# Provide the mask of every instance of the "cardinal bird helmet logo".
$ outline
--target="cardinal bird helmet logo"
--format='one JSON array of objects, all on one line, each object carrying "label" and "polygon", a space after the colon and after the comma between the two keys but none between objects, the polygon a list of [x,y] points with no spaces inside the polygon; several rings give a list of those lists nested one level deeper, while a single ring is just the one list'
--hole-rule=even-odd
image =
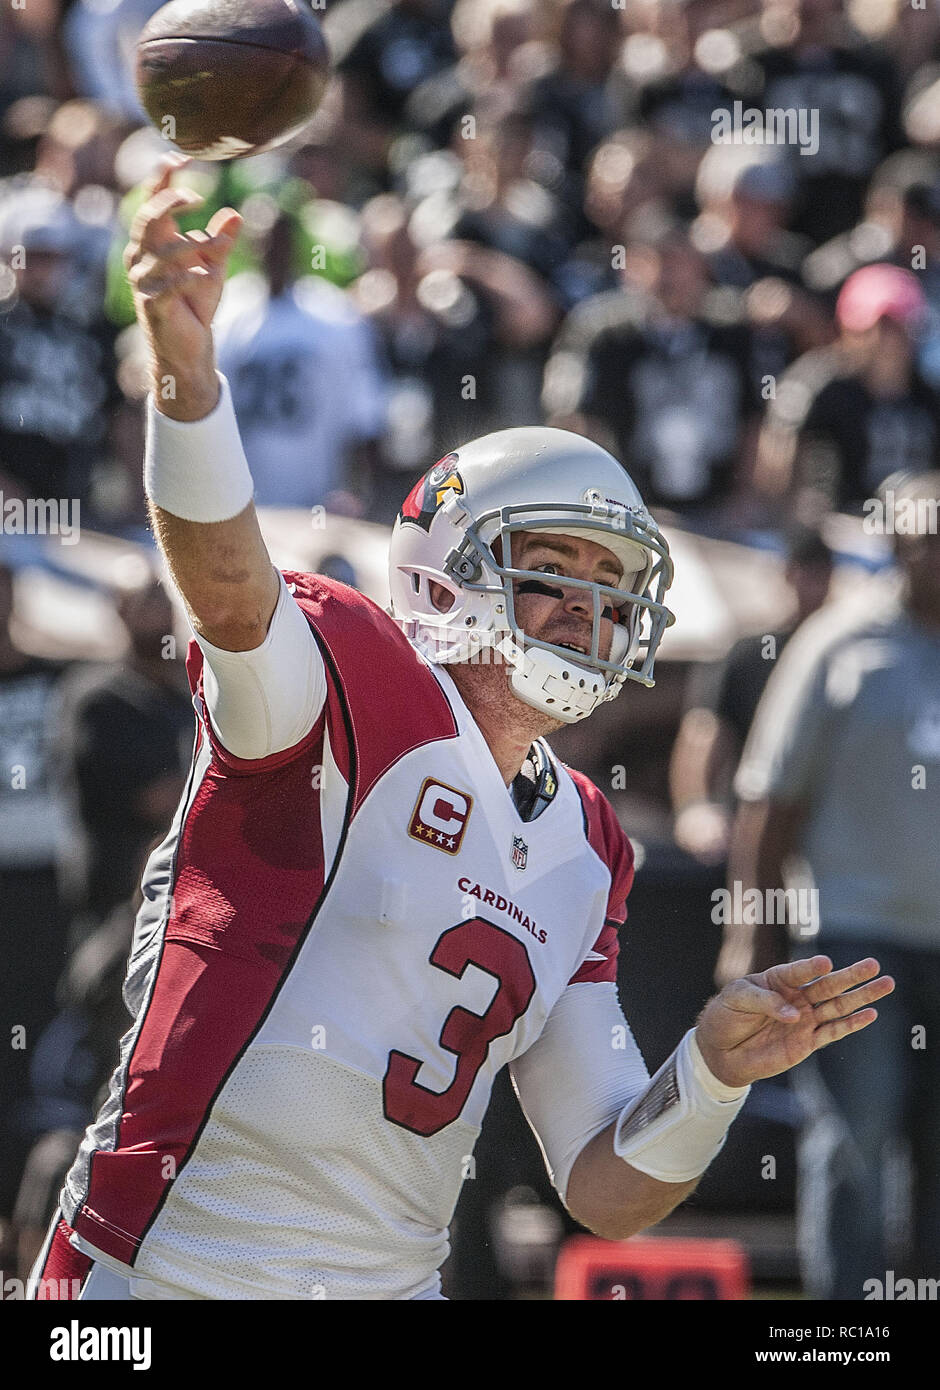
[{"label": "cardinal bird helmet logo", "polygon": [[464,493],[464,483],[457,469],[458,453],[450,453],[437,462],[423,478],[419,480],[402,505],[399,515],[401,521],[416,524],[428,532],[434,515],[441,505],[448,490],[452,490],[459,494]]}]

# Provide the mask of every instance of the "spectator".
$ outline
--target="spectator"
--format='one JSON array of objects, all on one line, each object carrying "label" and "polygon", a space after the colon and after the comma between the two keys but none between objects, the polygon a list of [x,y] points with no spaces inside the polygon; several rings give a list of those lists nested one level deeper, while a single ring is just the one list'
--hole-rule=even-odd
[{"label": "spectator", "polygon": [[878,163],[904,142],[900,122],[900,82],[892,60],[864,41],[844,15],[842,0],[764,0],[763,45],[748,55],[751,69],[761,73],[760,82],[745,98],[745,106],[807,113],[818,123],[817,140],[784,145],[799,184],[791,228],[818,244],[854,225],[861,211],[867,182]]},{"label": "spectator", "polygon": [[118,903],[134,897],[149,850],[169,826],[181,794],[192,745],[193,715],[182,663],[174,659],[173,610],[166,593],[148,568],[141,584],[119,595],[116,607],[127,631],[129,647],[126,659],[117,665],[77,669],[63,686],[60,732],[61,782],[72,809],[73,831],[69,856],[62,866],[75,937],[88,935]]},{"label": "spectator", "polygon": [[716,283],[746,289],[765,276],[778,276],[795,285],[800,285],[800,262],[810,249],[811,243],[784,230],[796,182],[780,154],[770,148],[715,145],[703,157],[696,177],[696,196],[702,212],[692,230],[708,261]]},{"label": "spectator", "polygon": [[8,5],[0,8],[0,115],[4,114],[12,103],[23,96],[42,93],[62,99],[66,94],[66,79],[61,60],[62,56],[55,37],[55,31],[59,16],[59,0],[40,0],[36,5]]},{"label": "spectator", "polygon": [[755,378],[760,382],[780,374],[798,354],[828,343],[832,337],[831,318],[824,304],[807,292],[799,267],[811,244],[784,229],[795,183],[784,161],[772,152],[717,145],[702,159],[696,189],[704,210],[692,229],[692,238],[705,257],[714,283],[745,298],[745,311],[753,327]]},{"label": "spectator", "polygon": [[357,284],[357,298],[379,335],[391,382],[387,429],[382,442],[382,475],[373,514],[377,519],[391,520],[420,471],[464,440],[500,427],[523,422],[511,412],[530,420],[528,399],[511,376],[520,362],[525,379],[525,349],[545,338],[553,321],[553,309],[535,275],[510,256],[470,242],[441,240],[419,252],[412,230],[418,214],[409,218],[404,202],[393,195],[380,195],[363,209],[363,232],[371,267]]},{"label": "spectator", "polygon": [[401,129],[407,129],[406,110],[410,95],[422,82],[453,65],[457,56],[448,22],[451,0],[395,0],[383,5],[360,5],[354,0],[344,0],[329,11],[326,33],[340,79],[338,138],[352,161],[373,176],[379,185],[385,185],[390,144]]},{"label": "spectator", "polygon": [[636,127],[618,131],[594,151],[588,166],[584,198],[584,212],[590,226],[587,236],[580,241],[556,274],[565,305],[569,308],[592,295],[618,288],[618,276],[614,268],[614,249],[622,244],[622,230],[637,213],[662,219],[668,216],[670,203],[668,186],[658,160],[656,146],[647,133]]},{"label": "spectator", "polygon": [[461,119],[485,99],[510,107],[533,75],[544,68],[548,59],[548,45],[540,41],[536,0],[457,0],[451,15],[451,26],[459,57],[457,62],[421,82],[410,96],[406,107],[408,125],[423,132],[437,148],[447,146],[460,130]]},{"label": "spectator", "polygon": [[215,326],[219,366],[228,379],[259,505],[312,507],[318,504],[355,514],[362,510],[369,485],[362,475],[371,466],[372,446],[384,427],[385,395],[371,330],[345,293],[312,275],[296,280],[293,257],[291,220],[283,214],[276,217],[262,243],[263,275],[247,272],[228,280]]},{"label": "spectator", "polygon": [[13,576],[5,561],[0,563],[0,922],[3,934],[3,955],[0,976],[0,1116],[0,1232],[9,1219],[29,1142],[19,1111],[27,1091],[27,1071],[40,1034],[54,1012],[54,987],[66,960],[66,921],[57,884],[56,864],[68,829],[64,807],[53,780],[54,705],[64,664],[32,656],[18,645],[10,629],[14,608]]},{"label": "spectator", "polygon": [[530,175],[536,166],[535,127],[531,113],[520,104],[508,110],[483,106],[476,120],[474,138],[458,141],[466,169],[450,234],[454,239],[474,241],[525,265],[543,281],[542,294],[557,298],[552,285],[573,242],[573,223],[560,199]]},{"label": "spectator", "polygon": [[932,198],[934,180],[940,179],[940,163],[928,154],[904,150],[891,156],[880,165],[868,186],[862,218],[856,225],[813,250],[807,257],[802,267],[807,283],[816,292],[830,297],[833,305],[842,284],[857,268],[877,262],[886,262],[911,269],[915,246],[923,245],[932,261],[935,257]]},{"label": "spectator", "polygon": [[50,118],[38,142],[34,174],[38,179],[47,181],[72,200],[84,188],[113,189],[115,158],[122,142],[128,133],[128,124],[94,101],[76,99],[60,104]]},{"label": "spectator", "polygon": [[557,37],[557,59],[552,69],[532,82],[530,97],[538,146],[552,155],[566,175],[564,185],[570,207],[577,212],[582,207],[584,167],[593,149],[617,129],[627,124],[635,109],[634,89],[617,60],[622,42],[619,12],[602,0],[566,0],[560,7]]},{"label": "spectator", "polygon": [[794,599],[794,610],[788,622],[779,631],[740,638],[722,661],[701,672],[694,685],[672,754],[671,781],[676,843],[702,863],[720,864],[726,859],[733,814],[731,792],[734,776],[763,690],[789,640],[802,623],[826,602],[833,568],[832,552],[816,531],[800,528],[789,537],[785,577]]},{"label": "spectator", "polygon": [[834,296],[848,276],[861,266],[883,261],[904,269],[915,269],[926,299],[926,317],[917,338],[917,367],[931,388],[940,389],[940,167],[931,180],[917,178],[900,185],[886,178],[872,188],[867,199],[865,220],[851,231],[825,244],[808,257],[803,270],[814,289]]},{"label": "spectator", "polygon": [[119,1058],[119,1041],[131,1020],[121,993],[135,924],[132,903],[124,902],[73,952],[57,989],[59,1010],[39,1039],[30,1068],[30,1096],[23,1104],[23,1127],[33,1139],[14,1207],[13,1226],[20,1278],[26,1279],[57,1205],[61,1189],[83,1131],[104,1101],[108,1080]]},{"label": "spectator", "polygon": [[[390,382],[387,427],[381,446],[381,466],[372,516],[391,521],[417,474],[426,469],[428,459],[442,456],[459,440],[485,431],[479,422],[495,407],[495,385],[490,357],[494,312],[488,299],[474,292],[452,272],[440,268],[429,284],[419,265],[419,251],[412,237],[405,205],[393,195],[380,195],[363,209],[363,234],[370,266],[356,286],[356,299],[378,334]],[[460,390],[467,377],[473,384],[472,394]]]},{"label": "spectator", "polygon": [[886,0],[883,5],[853,11],[853,20],[869,39],[890,55],[900,79],[905,81],[922,68],[928,55],[936,59],[940,50],[940,11],[936,7],[919,10],[901,0]]},{"label": "spectator", "polygon": [[703,517],[744,486],[742,449],[746,427],[760,404],[750,373],[751,343],[747,327],[714,317],[707,302],[708,278],[705,262],[682,231],[670,227],[631,247],[624,259],[624,288],[585,300],[572,311],[557,338],[546,373],[542,403],[551,423],[588,434],[614,450],[653,504],[677,507],[687,517],[697,513]]},{"label": "spectator", "polygon": [[107,261],[117,217],[117,197],[114,188],[114,160],[126,128],[112,115],[89,101],[74,100],[61,104],[46,122],[38,141],[34,170],[0,182],[0,216],[4,210],[16,220],[20,200],[46,196],[52,204],[54,191],[67,200],[66,211],[74,216],[68,242],[69,272],[57,301],[58,307],[84,326],[93,327],[101,321]]},{"label": "spectator", "polygon": [[60,306],[68,287],[72,253],[84,236],[70,205],[59,193],[39,183],[4,204],[0,221],[0,252],[13,264],[15,287],[7,286],[14,304],[0,319],[0,473],[10,476],[13,488],[35,497],[85,499],[92,471],[105,434],[108,408],[118,398],[113,365],[113,333],[101,320],[88,328]]},{"label": "spectator", "polygon": [[[940,1087],[935,1048],[917,1042],[940,1031],[940,610],[940,472],[911,479],[897,494],[916,509],[917,534],[896,534],[894,544],[902,581],[901,594],[881,604],[840,605],[812,620],[787,648],[760,704],[735,785],[742,804],[732,842],[733,873],[746,886],[775,890],[784,882],[785,862],[796,853],[806,858],[818,896],[818,936],[805,924],[795,954],[826,953],[836,968],[873,953],[897,982],[896,993],[880,1007],[880,1040],[849,1050],[839,1043],[812,1056],[794,1076],[808,1103],[800,1182],[804,1278],[812,1298],[862,1299],[868,1278],[883,1279],[887,1268],[904,1273],[912,1255],[892,1248],[886,1224],[892,1168],[903,1141],[910,1147],[916,1176],[913,1262],[918,1276],[934,1276],[940,1256]],[[740,964],[756,970],[782,957],[784,928],[774,920],[769,925],[730,928],[723,953],[722,976]]]},{"label": "spectator", "polygon": [[924,295],[916,274],[880,263],[855,272],[844,284],[835,310],[841,337],[833,347],[803,356],[787,372],[769,409],[759,447],[758,484],[768,494],[787,498],[799,519],[812,521],[828,508],[857,509],[887,477],[899,471],[924,471],[940,462],[940,396],[925,383],[914,362],[914,340],[925,311]]},{"label": "spectator", "polygon": [[[717,113],[730,110],[739,90],[732,90],[730,73],[740,56],[740,44],[724,26],[735,17],[721,1],[699,0],[679,6],[667,0],[640,0],[633,12],[633,29],[624,46],[622,63],[637,90],[637,118],[654,142],[660,175],[669,187],[678,215],[693,216],[692,194],[697,168],[703,155],[711,148]],[[710,29],[721,35],[716,49],[714,45],[707,65],[699,61],[698,39]]]},{"label": "spectator", "polygon": [[93,98],[123,118],[138,123],[146,118],[137,93],[134,74],[136,44],[142,29],[165,0],[112,0],[104,5],[98,0],[75,0],[65,19],[65,37],[76,88],[79,95]]}]

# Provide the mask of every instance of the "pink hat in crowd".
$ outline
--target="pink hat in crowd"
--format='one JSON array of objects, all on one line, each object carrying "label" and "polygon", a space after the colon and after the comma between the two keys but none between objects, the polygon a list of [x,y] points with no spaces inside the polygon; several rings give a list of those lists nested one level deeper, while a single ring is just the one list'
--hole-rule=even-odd
[{"label": "pink hat in crowd", "polygon": [[888,264],[879,263],[864,267],[851,274],[841,289],[836,306],[836,316],[840,327],[851,332],[864,332],[871,328],[883,317],[888,317],[905,327],[914,327],[925,310],[925,298],[917,278],[911,271]]}]

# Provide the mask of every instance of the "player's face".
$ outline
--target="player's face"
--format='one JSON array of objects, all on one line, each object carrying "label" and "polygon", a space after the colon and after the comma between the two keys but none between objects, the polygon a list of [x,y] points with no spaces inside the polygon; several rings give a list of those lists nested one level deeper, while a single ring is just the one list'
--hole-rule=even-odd
[{"label": "player's face", "polygon": [[[546,577],[546,588],[555,593],[533,592],[530,581],[514,581],[514,600],[516,619],[521,630],[530,637],[560,645],[571,645],[591,651],[593,608],[590,591],[564,586],[564,576],[620,587],[623,581],[622,566],[610,550],[590,540],[537,532],[520,532],[512,544],[512,567],[543,572]],[[601,621],[599,655],[606,660],[610,654],[614,624],[613,609]]]}]

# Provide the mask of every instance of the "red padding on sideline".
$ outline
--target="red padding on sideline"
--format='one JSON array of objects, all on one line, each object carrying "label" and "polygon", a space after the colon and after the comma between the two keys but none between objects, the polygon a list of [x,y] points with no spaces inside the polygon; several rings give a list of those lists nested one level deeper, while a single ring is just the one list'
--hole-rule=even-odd
[{"label": "red padding on sideline", "polygon": [[555,1300],[744,1300],[749,1294],[749,1266],[746,1251],[735,1241],[724,1239],[633,1238],[618,1242],[580,1235],[569,1240],[561,1250],[556,1268]]}]

